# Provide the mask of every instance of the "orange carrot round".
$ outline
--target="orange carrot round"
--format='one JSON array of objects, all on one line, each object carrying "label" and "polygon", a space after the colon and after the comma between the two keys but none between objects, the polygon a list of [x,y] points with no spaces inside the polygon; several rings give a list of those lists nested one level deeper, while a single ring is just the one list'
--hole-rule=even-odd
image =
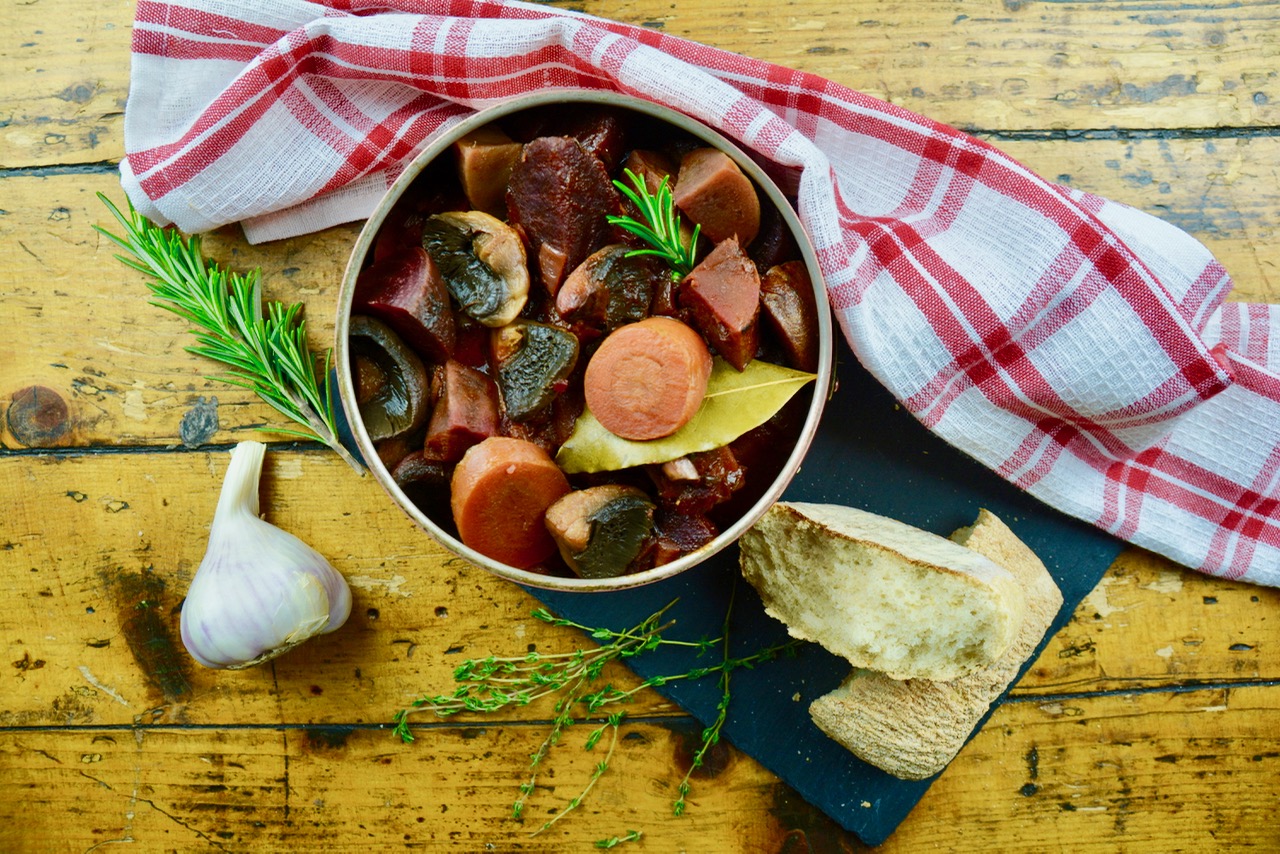
[{"label": "orange carrot round", "polygon": [[705,395],[712,364],[711,356],[703,339],[683,322],[663,316],[656,316],[618,328],[604,340],[588,364],[583,381],[587,407],[607,430],[623,438],[634,440],[648,440],[670,435],[686,424],[698,410]]},{"label": "orange carrot round", "polygon": [[463,543],[483,555],[517,568],[530,568],[552,556],[557,548],[543,521],[547,508],[571,489],[562,471],[542,448],[525,440],[506,437],[491,437],[470,448],[456,466],[451,483],[451,503],[454,520]]}]

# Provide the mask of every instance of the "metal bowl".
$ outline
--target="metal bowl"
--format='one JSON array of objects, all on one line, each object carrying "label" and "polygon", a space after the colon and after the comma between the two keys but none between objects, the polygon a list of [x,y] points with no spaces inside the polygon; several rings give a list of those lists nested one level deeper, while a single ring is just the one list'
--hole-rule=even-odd
[{"label": "metal bowl", "polygon": [[[832,371],[832,327],[825,287],[812,246],[788,200],[758,164],[727,138],[699,121],[655,103],[615,93],[587,90],[543,90],[474,113],[431,141],[395,181],[361,231],[346,267],[337,308],[335,358],[339,398],[349,421],[353,438],[374,477],[395,503],[420,527],[452,552],[508,580],[535,587],[566,591],[596,592],[625,589],[672,577],[693,567],[735,542],[782,494],[800,466],[816,431],[829,390]],[[477,128],[520,111],[560,104],[591,104],[632,111],[655,118],[728,154],[756,185],[763,198],[776,207],[795,240],[814,287],[819,323],[820,362],[816,380],[798,394],[810,396],[804,422],[779,474],[752,506],[708,544],[671,562],[640,572],[607,579],[550,576],[506,565],[471,549],[430,518],[405,494],[382,463],[359,415],[352,376],[349,331],[355,283],[385,219],[408,188],[438,156],[449,156],[451,144]]]}]

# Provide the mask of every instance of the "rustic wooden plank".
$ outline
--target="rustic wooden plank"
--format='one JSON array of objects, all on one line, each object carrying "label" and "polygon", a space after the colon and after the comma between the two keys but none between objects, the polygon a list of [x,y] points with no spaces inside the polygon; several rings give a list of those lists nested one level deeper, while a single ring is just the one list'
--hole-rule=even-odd
[{"label": "rustic wooden plank", "polygon": [[1015,690],[1015,696],[1083,691],[1132,689],[1141,686],[1203,682],[1243,682],[1277,677],[1265,660],[1274,621],[1267,618],[1280,610],[1280,590],[1224,581],[1180,568],[1163,558],[1136,548],[1124,551],[1097,586],[1076,610],[1071,622],[1055,636]]},{"label": "rustic wooden plank", "polygon": [[[530,643],[545,651],[572,649],[586,642],[577,632],[550,627],[529,617],[535,601],[517,587],[451,556],[395,510],[371,477],[360,478],[328,452],[275,451],[268,456],[261,503],[267,519],[309,542],[348,577],[356,595],[351,619],[339,632],[313,641],[268,666],[240,672],[212,672],[192,663],[178,640],[178,606],[200,561],[227,454],[208,452],[0,457],[0,505],[10,508],[0,535],[0,588],[10,607],[0,610],[0,628],[10,688],[0,718],[1,725],[96,725],[147,722],[215,724],[314,723],[381,724],[418,695],[451,688],[451,673],[462,658],[523,653]],[[1037,663],[1019,692],[1032,694],[1109,690],[1196,680],[1238,682],[1280,679],[1280,663],[1264,652],[1280,644],[1280,622],[1265,619],[1280,605],[1280,591],[1203,578],[1135,550],[1126,554]],[[645,693],[633,714],[671,711],[662,698]],[[619,669],[610,676],[621,685],[635,686],[635,677]],[[523,718],[547,715],[545,709],[528,709]],[[1140,619],[1158,610],[1160,619]]]},{"label": "rustic wooden plank", "polygon": [[[284,423],[279,416],[247,392],[204,379],[219,367],[182,351],[191,341],[184,321],[148,305],[143,278],[111,259],[113,247],[91,230],[92,224],[112,225],[109,215],[93,194],[101,190],[122,202],[114,174],[3,178],[8,212],[0,221],[0,311],[17,321],[0,341],[0,409],[6,409],[26,388],[39,387],[68,413],[57,429],[0,418],[0,447],[112,445],[194,445],[228,441],[264,425]],[[1158,139],[1000,140],[998,146],[1049,179],[1116,198],[1183,226],[1214,250],[1237,281],[1236,298],[1263,301],[1280,300],[1280,137],[1229,140]],[[320,350],[331,345],[333,312],[346,258],[360,226],[355,224],[265,246],[249,247],[233,226],[206,236],[207,254],[236,270],[262,266],[267,297],[307,305],[312,342]],[[94,276],[92,290],[78,284],[85,275]]]},{"label": "rustic wooden plank", "polygon": [[[384,723],[420,694],[452,691],[452,670],[465,658],[524,654],[527,650],[562,651],[592,645],[576,630],[550,627],[529,615],[538,603],[520,588],[452,556],[396,510],[371,477],[359,477],[328,452],[268,454],[261,504],[267,519],[300,537],[329,558],[353,588],[353,613],[342,630],[314,640],[267,666],[234,672],[208,670],[191,661],[179,640],[179,605],[201,560],[227,454],[199,453],[8,458],[0,461],[2,506],[10,508],[0,536],[0,575],[12,606],[0,611],[0,631],[11,688],[0,712],[0,725],[128,724],[136,720],[194,723]],[[672,706],[656,694],[645,694],[633,708],[639,713],[670,711]],[[606,671],[604,678],[628,688],[638,679],[619,666]],[[545,709],[530,708],[524,717],[548,714]]]},{"label": "rustic wooden plank", "polygon": [[[993,129],[1062,128],[1265,127],[1280,124],[1280,85],[1275,62],[1279,49],[1270,5],[1262,2],[1138,3],[1055,3],[899,2],[799,0],[750,8],[722,0],[675,6],[666,0],[637,0],[624,4],[589,1],[555,4],[650,28],[810,72],[959,127]],[[46,2],[11,4],[0,10],[0,30],[10,34],[12,47],[0,54],[7,117],[0,126],[0,168],[117,160],[123,153],[123,109],[128,85],[129,39],[134,4],[128,0],[61,0],[58,15],[49,15]]]},{"label": "rustic wooden plank", "polygon": [[[645,850],[704,850],[780,851],[863,850],[854,838],[796,798],[790,788],[738,751],[725,748],[693,786],[689,811],[677,820],[669,809],[697,730],[682,722],[625,722],[609,768],[579,811],[532,840],[526,835],[581,790],[608,743],[583,751],[586,729],[570,731],[545,764],[522,825],[510,817],[511,804],[525,775],[524,759],[545,735],[544,726],[460,725],[420,730],[418,742],[404,747],[378,729],[247,727],[212,731],[165,727],[0,730],[0,846],[6,850],[77,851],[112,841],[131,841],[148,849],[265,851],[309,847],[322,838],[327,848],[423,847],[447,850],[589,851],[594,841],[632,829],[643,831]],[[1272,815],[1280,773],[1274,733],[1280,724],[1280,697],[1274,689],[1238,688],[1227,691],[1153,692],[1010,704],[962,753],[880,852],[969,849],[1035,853],[1064,845],[1072,851],[1208,851],[1274,847],[1280,840]]]},{"label": "rustic wooden plank", "polygon": [[[0,257],[7,263],[0,275],[0,303],[10,331],[0,342],[0,407],[7,408],[21,390],[41,386],[67,413],[57,429],[6,419],[0,427],[0,447],[156,444],[194,446],[213,441],[228,442],[260,426],[289,424],[252,394],[205,378],[219,373],[221,366],[183,351],[194,342],[188,325],[176,316],[149,305],[144,277],[114,260],[115,246],[92,230],[94,224],[120,229],[94,193],[105,192],[118,204],[125,204],[114,173],[3,179],[10,214],[0,218]],[[252,248],[234,225],[202,237],[208,256],[235,270],[262,269],[264,297],[307,304],[308,336],[318,352],[332,346],[333,314],[343,270],[359,226],[352,225]],[[93,287],[83,286],[85,276],[92,277]]]},{"label": "rustic wooden plank", "polygon": [[951,2],[829,4],[818,1],[745,7],[727,0],[671,7],[657,2],[644,6],[668,32],[819,75],[957,127],[994,129],[1127,127],[1138,128],[1276,125],[1278,117],[1275,15],[1266,3],[1037,3],[1009,0],[999,4]]},{"label": "rustic wooden plank", "polygon": [[123,155],[123,113],[128,90],[129,44],[135,4],[129,0],[63,0],[54,11],[51,3],[36,0],[0,6],[0,32],[5,33],[5,46],[0,49],[0,104],[0,169],[117,160]]}]

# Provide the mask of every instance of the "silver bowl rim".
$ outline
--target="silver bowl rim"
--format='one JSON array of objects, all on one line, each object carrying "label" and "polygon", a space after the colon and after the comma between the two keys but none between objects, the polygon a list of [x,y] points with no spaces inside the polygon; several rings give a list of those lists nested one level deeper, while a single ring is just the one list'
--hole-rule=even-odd
[{"label": "silver bowl rim", "polygon": [[[811,242],[791,204],[759,164],[730,139],[699,120],[655,102],[608,90],[572,89],[544,89],[480,109],[437,133],[393,182],[363,226],[349,256],[340,289],[335,324],[335,362],[338,395],[355,442],[366,465],[385,492],[416,525],[451,552],[503,578],[529,587],[569,592],[606,592],[637,587],[675,576],[699,564],[737,541],[781,496],[797,472],[817,431],[833,377],[833,326],[824,280]],[[349,329],[355,283],[380,228],[396,202],[430,163],[446,152],[459,137],[497,119],[532,108],[563,103],[597,104],[632,110],[664,121],[727,153],[777,208],[797,243],[813,284],[818,310],[820,361],[805,422],[783,468],[751,508],[709,543],[666,564],[637,573],[604,579],[549,576],[504,564],[475,551],[437,525],[408,498],[382,464],[358,414],[349,362]]]}]

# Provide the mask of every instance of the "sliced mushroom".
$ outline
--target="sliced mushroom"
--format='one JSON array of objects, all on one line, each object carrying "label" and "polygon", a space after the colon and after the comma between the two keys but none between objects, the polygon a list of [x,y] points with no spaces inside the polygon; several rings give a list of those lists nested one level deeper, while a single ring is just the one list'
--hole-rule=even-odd
[{"label": "sliced mushroom", "polygon": [[579,340],[573,333],[553,325],[531,321],[519,320],[492,331],[491,335],[493,360],[496,366],[498,384],[507,416],[514,421],[523,421],[548,406],[565,387],[577,361]]},{"label": "sliced mushroom", "polygon": [[568,276],[556,296],[556,307],[559,314],[574,325],[600,331],[610,331],[626,323],[639,321],[648,315],[654,292],[664,279],[670,281],[670,277],[662,263],[649,255],[629,256],[633,248],[623,244],[610,244],[593,253]]},{"label": "sliced mushroom", "polygon": [[416,430],[426,422],[431,404],[428,374],[422,361],[388,326],[373,318],[365,316],[352,316],[350,323],[351,366],[360,416],[371,441],[378,442]]},{"label": "sliced mushroom", "polygon": [[623,575],[651,541],[655,505],[641,489],[615,484],[607,484],[569,492],[546,511],[545,522],[567,565],[583,578],[610,578]]},{"label": "sliced mushroom", "polygon": [[440,213],[429,218],[423,228],[422,245],[440,269],[449,292],[458,301],[461,311],[487,326],[498,327],[512,321],[524,307],[528,298],[530,277],[523,243],[514,229],[491,215],[480,211]]}]

